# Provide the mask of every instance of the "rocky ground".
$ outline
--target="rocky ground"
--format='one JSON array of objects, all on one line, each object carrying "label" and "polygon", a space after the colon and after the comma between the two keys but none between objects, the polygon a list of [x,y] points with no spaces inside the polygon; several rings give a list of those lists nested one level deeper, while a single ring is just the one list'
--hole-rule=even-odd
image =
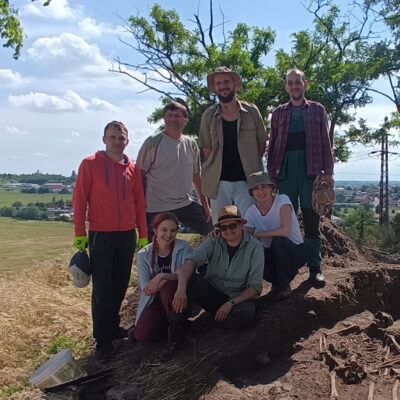
[{"label": "rocky ground", "polygon": [[[327,221],[322,223],[324,260],[323,267],[328,282],[324,289],[316,289],[307,282],[308,272],[303,267],[292,284],[293,294],[288,300],[277,302],[268,294],[271,285],[265,284],[263,295],[258,301],[257,324],[248,332],[238,334],[214,328],[212,320],[204,314],[192,322],[186,351],[168,363],[159,363],[157,355],[164,347],[166,342],[130,345],[127,341],[120,342],[115,360],[106,364],[97,364],[92,356],[82,361],[89,373],[102,373],[93,382],[46,395],[50,399],[78,399],[207,400],[256,399],[289,400],[339,399],[398,400],[398,382],[400,375],[400,263],[388,260],[376,260],[373,256],[362,251],[339,229]],[[122,320],[126,327],[132,325],[139,293],[134,291],[126,301],[122,314]]]}]

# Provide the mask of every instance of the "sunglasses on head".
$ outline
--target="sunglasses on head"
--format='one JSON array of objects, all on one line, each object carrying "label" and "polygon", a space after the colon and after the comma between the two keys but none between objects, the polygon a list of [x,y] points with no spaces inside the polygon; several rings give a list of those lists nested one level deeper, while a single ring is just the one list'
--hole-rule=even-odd
[{"label": "sunglasses on head", "polygon": [[228,230],[229,228],[229,230],[233,230],[237,228],[240,224],[240,222],[234,222],[228,225],[224,225],[219,227],[220,231],[224,232]]}]

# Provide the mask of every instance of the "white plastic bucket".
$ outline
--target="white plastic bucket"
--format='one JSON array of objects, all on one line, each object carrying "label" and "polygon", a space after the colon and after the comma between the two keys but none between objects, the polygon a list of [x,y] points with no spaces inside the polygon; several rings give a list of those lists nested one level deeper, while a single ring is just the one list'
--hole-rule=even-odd
[{"label": "white plastic bucket", "polygon": [[78,364],[72,356],[71,350],[67,349],[61,351],[52,357],[42,365],[30,376],[29,381],[31,384],[42,389],[58,385],[64,383],[86,376],[87,374]]}]

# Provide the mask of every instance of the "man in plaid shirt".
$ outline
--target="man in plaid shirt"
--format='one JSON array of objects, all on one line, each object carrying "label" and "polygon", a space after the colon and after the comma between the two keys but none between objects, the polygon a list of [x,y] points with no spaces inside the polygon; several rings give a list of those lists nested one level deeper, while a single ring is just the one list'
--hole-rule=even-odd
[{"label": "man in plaid shirt", "polygon": [[286,73],[285,87],[290,96],[290,101],[276,108],[272,113],[271,128],[269,140],[267,167],[269,175],[278,181],[279,194],[288,194],[296,213],[299,205],[299,198],[303,217],[304,231],[305,235],[304,240],[308,265],[310,272],[310,281],[317,286],[321,287],[325,286],[325,278],[321,271],[321,240],[319,227],[320,221],[319,215],[315,213],[312,207],[312,194],[314,178],[318,175],[323,175],[325,179],[330,179],[333,173],[333,157],[332,144],[329,134],[329,128],[326,110],[323,104],[305,99],[305,91],[307,84],[304,72],[298,69],[291,69]]}]

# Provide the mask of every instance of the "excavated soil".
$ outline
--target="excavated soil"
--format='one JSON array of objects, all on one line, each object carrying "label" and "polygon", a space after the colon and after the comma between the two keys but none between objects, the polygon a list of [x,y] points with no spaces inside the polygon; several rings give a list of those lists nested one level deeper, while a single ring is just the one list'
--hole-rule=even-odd
[{"label": "excavated soil", "polygon": [[[400,264],[376,261],[373,256],[362,251],[338,228],[329,221],[322,221],[324,267],[327,283],[323,289],[314,288],[307,281],[308,273],[306,268],[302,268],[292,284],[293,296],[285,301],[277,302],[268,294],[271,285],[265,283],[263,294],[258,300],[257,322],[253,328],[242,334],[217,329],[208,315],[202,314],[192,322],[185,351],[169,362],[159,363],[157,356],[167,343],[142,344],[120,341],[115,359],[107,364],[98,364],[92,356],[80,361],[89,373],[103,372],[95,381],[48,395],[48,399],[70,399],[213,400],[247,399],[298,400],[330,399],[397,400],[398,382],[400,375]],[[123,324],[127,327],[132,325],[139,295],[138,291],[133,291],[126,300],[121,314]]]}]

